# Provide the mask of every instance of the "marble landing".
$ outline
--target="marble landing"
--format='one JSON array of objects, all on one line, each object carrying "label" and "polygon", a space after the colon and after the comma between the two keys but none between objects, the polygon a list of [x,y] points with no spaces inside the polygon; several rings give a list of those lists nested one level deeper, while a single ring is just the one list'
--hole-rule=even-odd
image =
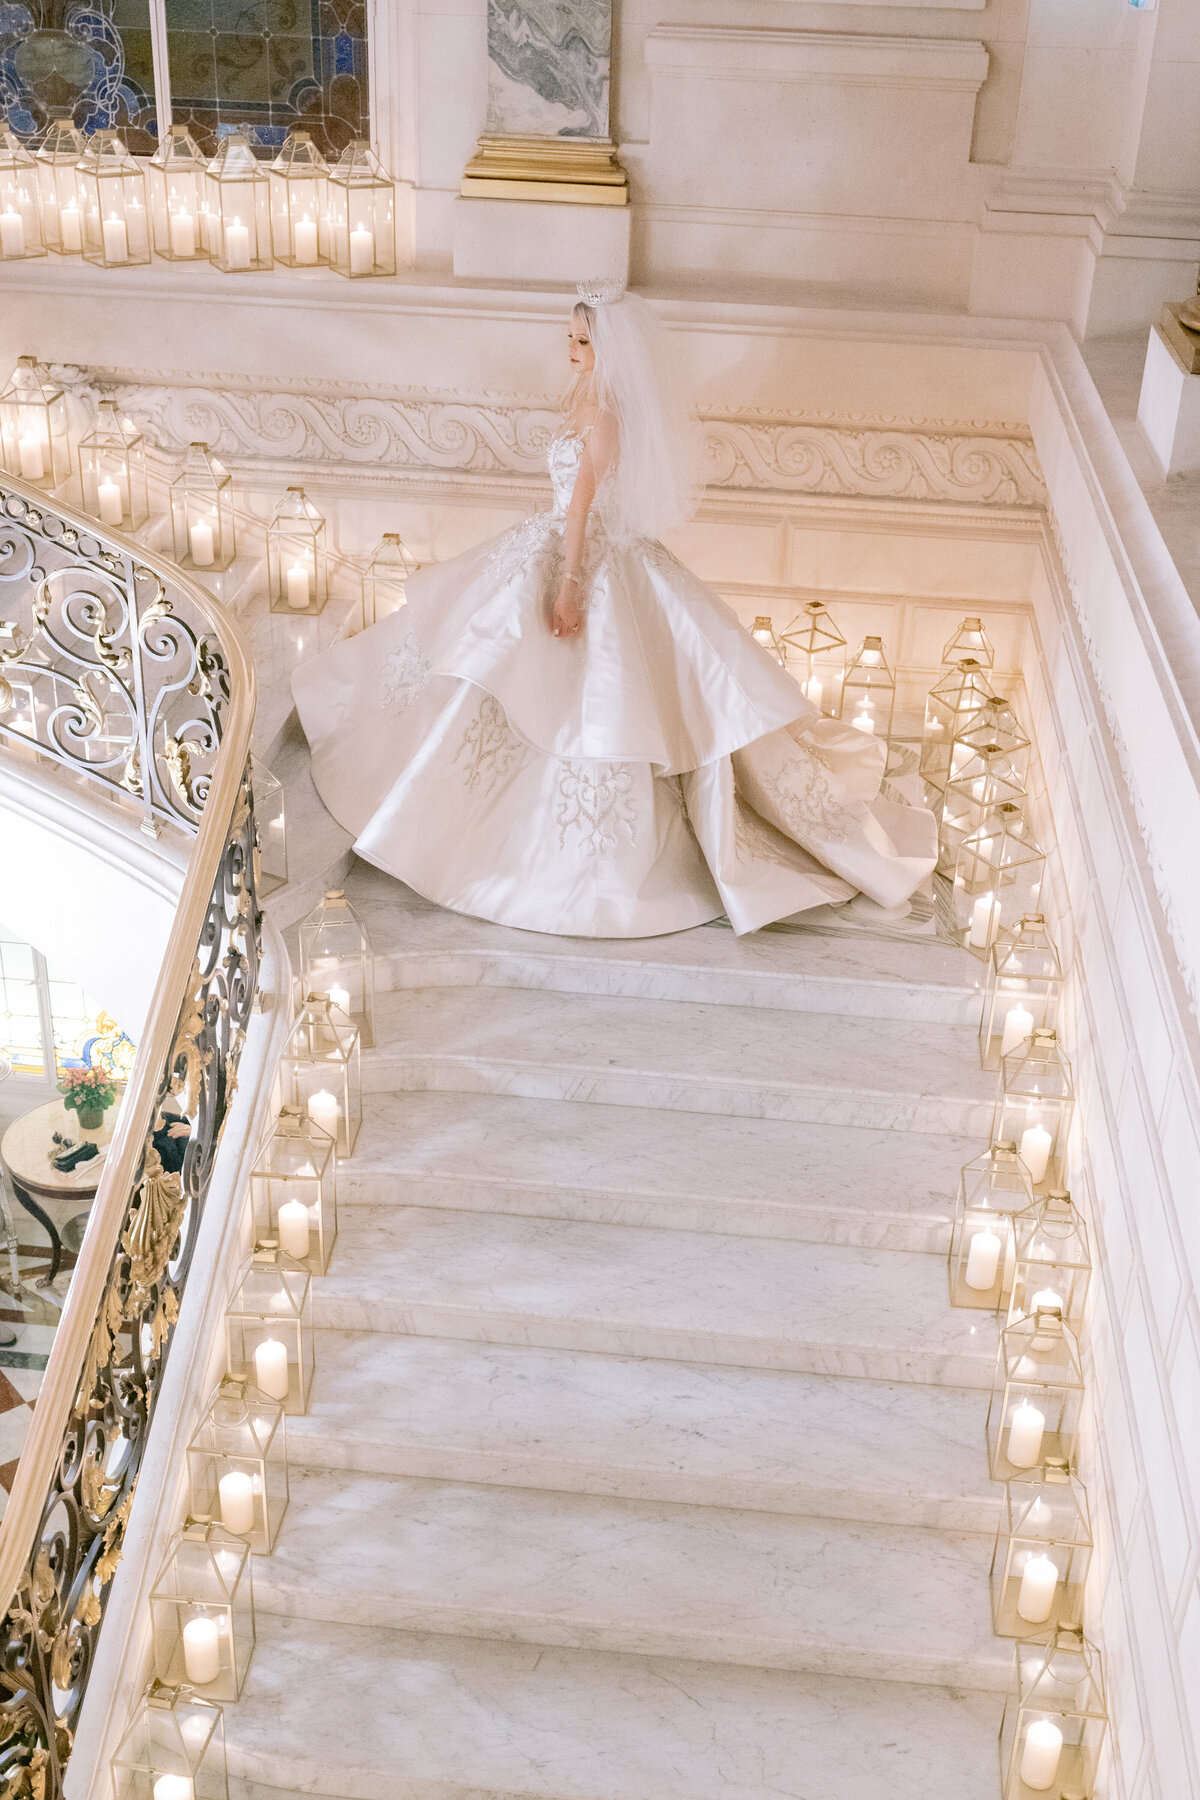
[{"label": "marble landing", "polygon": [[942,1261],[926,1255],[687,1232],[417,1208],[355,1207],[342,1216],[335,1260],[314,1290],[314,1317],[319,1326],[660,1358],[893,1381],[990,1388],[998,1331],[993,1316],[949,1307]]},{"label": "marble landing", "polygon": [[978,1139],[913,1132],[881,1133],[862,1128],[742,1118],[490,1094],[430,1091],[368,1094],[354,1156],[338,1166],[340,1206],[404,1204],[540,1216],[602,1224],[644,1225],[944,1254],[961,1164],[978,1153]]},{"label": "marble landing", "polygon": [[1003,1691],[1011,1669],[1011,1646],[993,1635],[987,1594],[988,1542],[982,1536],[817,1518],[339,1472],[300,1471],[292,1477],[288,1531],[254,1571],[255,1611],[408,1630],[871,1679],[893,1679]]},{"label": "marble landing", "polygon": [[973,1028],[710,1004],[480,988],[429,988],[380,995],[376,1010],[376,1049],[363,1054],[363,1084],[368,1092],[441,1089],[628,1106],[984,1138],[990,1126],[996,1089],[996,1074],[980,1070]]},{"label": "marble landing", "polygon": [[983,1452],[983,1400],[976,1390],[761,1370],[372,1333],[323,1330],[317,1336],[318,1379],[309,1414],[288,1420],[289,1458],[294,1468],[386,1474],[615,1497],[992,1534],[999,1518],[1002,1492],[988,1480]]},{"label": "marble landing", "polygon": [[[999,1703],[994,1695],[898,1682],[874,1682],[375,1629],[361,1625],[283,1618],[264,1613],[243,1699],[226,1714],[230,1772],[235,1782],[261,1783],[275,1800],[282,1791],[345,1800],[765,1800],[995,1800]],[[252,1788],[241,1788],[236,1800],[263,1800]]]},{"label": "marble landing", "polygon": [[379,989],[451,985],[485,985],[690,1001],[956,1024],[978,1024],[983,965],[959,948],[931,939],[890,935],[855,926],[852,921],[771,928],[739,939],[722,923],[645,940],[565,938],[499,926],[441,908],[367,865],[357,861],[346,883],[347,893],[366,923],[376,959],[376,978]]}]

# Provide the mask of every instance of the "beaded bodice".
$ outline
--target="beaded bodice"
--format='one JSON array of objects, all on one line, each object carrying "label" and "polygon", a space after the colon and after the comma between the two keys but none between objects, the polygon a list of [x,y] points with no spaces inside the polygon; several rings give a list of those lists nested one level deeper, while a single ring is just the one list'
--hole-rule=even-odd
[{"label": "beaded bodice", "polygon": [[553,488],[554,499],[553,514],[556,518],[564,518],[569,504],[582,458],[584,445],[584,436],[564,425],[552,437],[547,448],[547,462]]}]

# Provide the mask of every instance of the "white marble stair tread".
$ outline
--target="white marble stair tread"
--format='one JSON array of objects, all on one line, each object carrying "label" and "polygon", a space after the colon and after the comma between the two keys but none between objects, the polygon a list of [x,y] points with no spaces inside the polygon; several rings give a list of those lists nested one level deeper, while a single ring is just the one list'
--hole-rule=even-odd
[{"label": "white marble stair tread", "polygon": [[1000,1492],[987,1478],[983,1449],[983,1399],[975,1390],[849,1380],[845,1378],[355,1332],[321,1331],[317,1343],[318,1379],[309,1414],[288,1420],[289,1459],[293,1467],[352,1470],[612,1496],[983,1532],[995,1531]]},{"label": "white marble stair tread", "polygon": [[990,1542],[985,1536],[806,1517],[356,1473],[303,1471],[293,1474],[286,1530],[255,1570],[255,1609],[399,1629],[509,1639],[545,1645],[848,1676],[1003,1689],[1011,1668],[1011,1646],[993,1635],[987,1589]]},{"label": "white marble stair tread", "polygon": [[714,925],[643,940],[571,938],[507,928],[441,908],[365,864],[357,863],[347,882],[347,891],[368,925],[380,988],[471,983],[723,1003],[805,1011],[827,1011],[966,1024],[978,1023],[983,966],[962,949],[935,940],[897,939],[867,931],[802,928],[774,929],[738,939],[729,928]]},{"label": "white marble stair tread", "polygon": [[991,1386],[997,1337],[993,1316],[949,1307],[942,1260],[925,1255],[722,1235],[410,1207],[355,1207],[344,1212],[331,1269],[314,1288],[314,1318],[323,1326],[581,1350],[979,1388]]},{"label": "white marble stair tread", "polygon": [[663,1661],[264,1616],[242,1700],[225,1714],[231,1776],[335,1800],[765,1800],[994,1800],[998,1704],[993,1696],[896,1682],[869,1683],[674,1660]]},{"label": "white marble stair tread", "polygon": [[721,1005],[472,987],[415,989],[380,996],[376,1008],[376,1049],[363,1055],[363,1085],[370,1091],[417,1089],[502,1092],[534,1097],[900,1130],[983,1136],[990,1127],[997,1077],[980,1069],[974,1031],[964,1026],[886,1021]]},{"label": "white marble stair tread", "polygon": [[863,1128],[756,1119],[752,1127],[735,1117],[496,1095],[429,1092],[367,1095],[355,1154],[338,1166],[339,1205],[406,1203],[637,1225],[653,1225],[943,1253],[961,1166],[979,1151],[978,1140],[912,1132],[880,1133]]}]

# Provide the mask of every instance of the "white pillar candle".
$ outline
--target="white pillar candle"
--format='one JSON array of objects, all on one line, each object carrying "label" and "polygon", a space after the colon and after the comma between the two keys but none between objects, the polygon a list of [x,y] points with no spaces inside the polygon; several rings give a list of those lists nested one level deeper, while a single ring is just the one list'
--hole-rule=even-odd
[{"label": "white pillar candle", "polygon": [[310,599],[310,579],[308,570],[301,562],[296,562],[286,570],[286,596],[288,604],[293,610],[302,610],[308,607]]},{"label": "white pillar candle", "polygon": [[196,248],[196,230],[195,221],[190,213],[181,209],[171,215],[169,230],[170,247],[173,255],[179,258],[190,258],[194,256]]},{"label": "white pillar candle", "polygon": [[853,727],[866,734],[875,734],[875,722],[871,713],[865,709],[854,715],[852,722]]},{"label": "white pillar candle", "polygon": [[194,1784],[188,1776],[174,1774],[161,1775],[153,1784],[153,1800],[194,1800],[195,1794]]},{"label": "white pillar candle", "polygon": [[123,508],[120,484],[110,476],[98,483],[98,502],[99,516],[103,522],[116,526],[121,524],[123,516]]},{"label": "white pillar candle", "polygon": [[298,1260],[304,1260],[310,1253],[310,1232],[307,1206],[299,1199],[284,1202],[279,1208],[278,1217],[279,1245],[284,1253]]},{"label": "white pillar candle", "polygon": [[148,229],[146,212],[134,196],[127,204],[125,216],[128,236],[128,247],[131,255],[139,257],[143,256],[148,246]]},{"label": "white pillar candle", "polygon": [[1010,1420],[1007,1450],[1008,1461],[1014,1466],[1020,1468],[1032,1468],[1038,1463],[1045,1427],[1045,1415],[1028,1400],[1024,1399],[1015,1408]]},{"label": "white pillar candle", "polygon": [[45,461],[41,437],[31,434],[22,435],[19,439],[19,460],[21,476],[25,479],[35,481],[42,479],[45,473]]},{"label": "white pillar candle", "polygon": [[59,222],[62,247],[65,252],[79,252],[82,248],[81,223],[78,207],[74,201],[69,201],[59,211]]},{"label": "white pillar candle", "polygon": [[255,1520],[253,1485],[250,1475],[240,1470],[232,1470],[220,1478],[218,1488],[221,1523],[230,1532],[239,1535],[245,1535],[253,1531]]},{"label": "white pillar candle", "polygon": [[333,1137],[337,1138],[340,1108],[335,1096],[328,1091],[320,1090],[312,1095],[308,1102],[308,1114],[313,1123]]},{"label": "white pillar candle", "polygon": [[1033,1030],[1033,1015],[1019,1003],[1007,1011],[1004,1022],[1001,1050],[1001,1055],[1007,1055],[1027,1038]]},{"label": "white pillar candle", "polygon": [[225,228],[225,262],[230,269],[246,269],[251,265],[249,228],[242,224],[240,219],[236,219]]},{"label": "white pillar candle", "polygon": [[1029,1555],[1026,1560],[1018,1592],[1016,1609],[1020,1617],[1031,1623],[1040,1624],[1048,1620],[1052,1611],[1059,1574],[1053,1559],[1044,1553]]},{"label": "white pillar candle", "polygon": [[287,1398],[289,1387],[288,1360],[286,1345],[272,1338],[268,1338],[259,1344],[254,1351],[255,1378],[257,1386],[270,1398],[281,1401]]},{"label": "white pillar candle", "polygon": [[1019,1147],[1019,1155],[1026,1165],[1035,1186],[1042,1182],[1046,1173],[1052,1142],[1051,1134],[1040,1123],[1036,1122],[1025,1129],[1021,1137]]},{"label": "white pillar candle", "polygon": [[974,948],[988,948],[994,940],[999,921],[999,911],[993,891],[989,890],[975,901],[972,912],[967,944]]},{"label": "white pillar candle", "polygon": [[1049,1720],[1034,1720],[1028,1727],[1019,1769],[1020,1780],[1034,1791],[1047,1791],[1054,1782],[1060,1760],[1063,1738],[1061,1730]]},{"label": "white pillar candle", "polygon": [[103,245],[106,261],[110,263],[120,263],[127,262],[129,258],[128,237],[125,221],[114,215],[103,221],[102,230]]},{"label": "white pillar candle", "polygon": [[1029,1304],[1029,1313],[1036,1313],[1039,1309],[1052,1311],[1056,1311],[1061,1315],[1063,1311],[1063,1304],[1061,1296],[1055,1291],[1047,1288],[1034,1293]]},{"label": "white pillar candle", "polygon": [[217,1679],[220,1673],[220,1656],[218,1627],[215,1620],[205,1615],[198,1615],[185,1622],[182,1635],[185,1671],[188,1682],[199,1687],[205,1686]]},{"label": "white pillar candle", "polygon": [[815,706],[820,707],[823,694],[823,683],[821,679],[815,676],[808,681],[806,688],[806,697]]},{"label": "white pillar candle", "polygon": [[360,227],[353,230],[350,235],[350,274],[369,274],[373,270],[375,258],[375,243],[373,233],[369,228]]},{"label": "white pillar candle", "polygon": [[329,998],[332,1005],[344,1013],[349,1014],[349,994],[346,989],[335,984],[329,990]]},{"label": "white pillar candle", "polygon": [[295,222],[293,226],[293,255],[296,262],[303,265],[312,265],[318,261],[318,230],[316,222],[306,217]]},{"label": "white pillar candle", "polygon": [[6,256],[18,257],[24,255],[26,244],[24,223],[21,215],[9,207],[0,218],[0,253]]},{"label": "white pillar candle", "polygon": [[970,1242],[964,1277],[966,1285],[976,1291],[987,1291],[994,1286],[1002,1246],[1000,1238],[988,1225],[975,1233]]},{"label": "white pillar candle", "polygon": [[196,567],[210,567],[214,561],[214,537],[211,525],[203,520],[198,520],[189,527],[189,545],[192,562]]}]

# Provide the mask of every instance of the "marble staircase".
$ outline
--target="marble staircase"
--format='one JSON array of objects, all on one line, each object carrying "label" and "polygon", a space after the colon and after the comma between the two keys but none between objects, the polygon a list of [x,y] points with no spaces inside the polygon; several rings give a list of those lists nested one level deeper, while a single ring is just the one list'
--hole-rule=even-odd
[{"label": "marble staircase", "polygon": [[316,1290],[317,1370],[309,1415],[288,1422],[293,1499],[273,1557],[255,1563],[258,1648],[242,1699],[225,1720],[237,1800],[795,1800],[994,1800],[1000,1697],[1012,1659],[991,1629],[986,1578],[999,1495],[985,1474],[984,1421],[996,1346],[994,1319],[949,1308],[942,1260],[956,1170],[986,1135],[995,1077],[979,1071],[974,1039],[979,965],[938,941],[823,916],[739,942],[720,925],[638,944],[547,939],[448,915],[358,865],[347,886],[372,929],[382,986],[359,1148],[344,1170],[336,1258]]}]

